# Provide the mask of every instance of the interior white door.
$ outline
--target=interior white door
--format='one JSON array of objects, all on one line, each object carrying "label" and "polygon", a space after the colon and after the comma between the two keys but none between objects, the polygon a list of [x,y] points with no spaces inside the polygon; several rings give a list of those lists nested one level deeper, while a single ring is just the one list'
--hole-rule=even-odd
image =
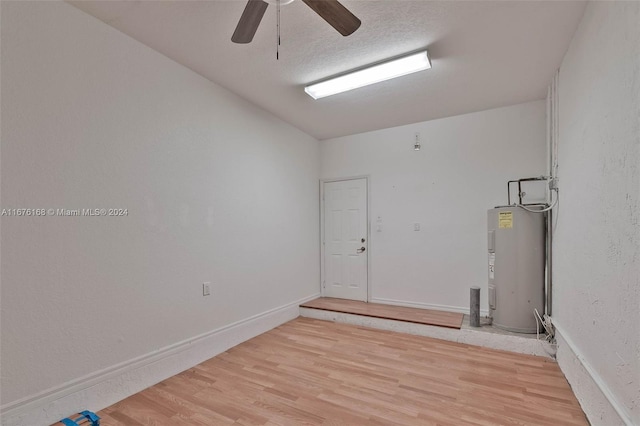
[{"label": "interior white door", "polygon": [[323,239],[324,249],[324,269],[323,284],[324,296],[356,300],[367,301],[367,283],[368,279],[367,264],[368,255],[367,214],[367,179],[348,180],[324,183],[324,234]]}]

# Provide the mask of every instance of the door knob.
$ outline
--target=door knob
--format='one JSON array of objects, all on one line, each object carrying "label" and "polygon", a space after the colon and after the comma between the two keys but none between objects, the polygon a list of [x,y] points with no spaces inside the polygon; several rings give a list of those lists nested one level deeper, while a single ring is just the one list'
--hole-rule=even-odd
[{"label": "door knob", "polygon": [[361,247],[360,249],[357,249],[357,253],[361,253],[365,251],[366,250],[365,247]]}]

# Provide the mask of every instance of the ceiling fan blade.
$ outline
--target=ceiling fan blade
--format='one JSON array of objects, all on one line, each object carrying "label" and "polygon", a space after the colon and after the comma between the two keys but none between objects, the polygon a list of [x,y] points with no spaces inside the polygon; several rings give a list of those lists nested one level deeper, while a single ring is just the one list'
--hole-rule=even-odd
[{"label": "ceiling fan blade", "polygon": [[247,4],[241,16],[237,26],[232,36],[231,40],[235,43],[240,43],[245,44],[251,42],[263,17],[268,6],[268,4],[262,0],[248,0]]},{"label": "ceiling fan blade", "polygon": [[302,0],[305,3],[340,33],[344,36],[348,36],[357,30],[361,26],[361,21],[340,3],[336,0]]}]

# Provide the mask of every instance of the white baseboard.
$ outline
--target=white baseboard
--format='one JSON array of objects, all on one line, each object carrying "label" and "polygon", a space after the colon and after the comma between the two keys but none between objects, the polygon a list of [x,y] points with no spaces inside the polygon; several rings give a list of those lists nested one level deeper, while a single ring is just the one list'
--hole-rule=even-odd
[{"label": "white baseboard", "polygon": [[508,334],[499,334],[468,328],[457,329],[378,318],[309,308],[300,307],[300,316],[322,320],[331,321],[384,330],[411,334],[456,342],[466,344],[519,353],[546,357],[551,359],[555,349],[546,342],[530,337],[525,337]]},{"label": "white baseboard", "polygon": [[[412,302],[399,300],[383,298],[374,298],[376,297],[370,299],[370,302],[374,303],[378,303],[398,306],[411,307],[423,309],[430,309],[451,312],[461,313],[465,314],[469,314],[470,308],[468,307],[462,307],[415,302]],[[488,316],[489,314],[488,310],[482,308],[479,313],[483,316]]]},{"label": "white baseboard", "polygon": [[211,358],[243,342],[261,334],[299,316],[299,304],[318,298],[319,293],[304,298],[194,337],[131,360],[110,367],[0,407],[0,423],[4,426],[44,426],[49,425],[73,413],[85,410],[98,411],[142,390]]},{"label": "white baseboard", "polygon": [[557,360],[560,367],[570,385],[589,421],[594,426],[612,426],[623,425],[632,426],[633,424],[631,416],[610,390],[606,383],[588,362],[563,328],[554,321],[553,322],[556,332],[555,336],[558,343],[557,352]]}]

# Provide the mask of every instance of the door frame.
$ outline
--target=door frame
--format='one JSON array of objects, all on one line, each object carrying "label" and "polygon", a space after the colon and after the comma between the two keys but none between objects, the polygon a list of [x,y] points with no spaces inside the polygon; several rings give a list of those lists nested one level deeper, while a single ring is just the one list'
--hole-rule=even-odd
[{"label": "door frame", "polygon": [[372,290],[371,259],[370,255],[372,246],[371,235],[371,201],[370,192],[371,180],[370,175],[359,175],[357,176],[335,178],[325,178],[319,180],[320,198],[320,233],[319,237],[320,247],[320,293],[323,298],[325,295],[325,243],[324,239],[325,225],[324,209],[325,207],[325,183],[337,182],[362,179],[365,179],[366,185],[366,195],[367,199],[366,206],[367,210],[366,214],[367,246],[366,254],[367,266],[367,278],[366,282],[367,290],[367,298],[366,302],[370,302]]}]

